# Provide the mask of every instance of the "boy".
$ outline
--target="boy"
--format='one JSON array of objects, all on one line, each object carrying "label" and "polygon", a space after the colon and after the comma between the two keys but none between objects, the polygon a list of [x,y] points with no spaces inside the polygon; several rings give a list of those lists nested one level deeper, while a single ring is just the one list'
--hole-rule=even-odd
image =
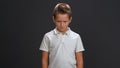
[{"label": "boy", "polygon": [[56,27],[55,29],[45,34],[40,47],[40,50],[42,50],[42,68],[83,68],[83,62],[82,51],[84,51],[84,50],[80,36],[80,35],[74,32],[70,29],[69,25],[72,19],[71,13],[72,15],[71,9],[69,5],[65,3],[58,3],[55,7],[53,13],[53,21]]}]

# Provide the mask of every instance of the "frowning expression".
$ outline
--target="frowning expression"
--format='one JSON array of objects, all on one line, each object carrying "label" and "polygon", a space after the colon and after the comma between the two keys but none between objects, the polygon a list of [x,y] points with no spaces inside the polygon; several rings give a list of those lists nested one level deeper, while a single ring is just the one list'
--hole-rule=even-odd
[{"label": "frowning expression", "polygon": [[56,27],[59,31],[63,33],[67,31],[68,29],[69,23],[71,22],[72,18],[71,16],[70,18],[68,14],[57,14],[55,19],[53,16],[53,20],[56,26]]}]

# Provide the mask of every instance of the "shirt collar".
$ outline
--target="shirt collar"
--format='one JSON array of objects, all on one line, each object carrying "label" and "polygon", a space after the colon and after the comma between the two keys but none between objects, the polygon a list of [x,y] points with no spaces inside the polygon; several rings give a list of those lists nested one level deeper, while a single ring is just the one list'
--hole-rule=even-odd
[{"label": "shirt collar", "polygon": [[[69,26],[68,29],[65,33],[65,35],[70,35],[71,28],[70,30]],[[60,33],[57,29],[56,27],[54,30],[55,35],[56,34],[60,34]]]}]

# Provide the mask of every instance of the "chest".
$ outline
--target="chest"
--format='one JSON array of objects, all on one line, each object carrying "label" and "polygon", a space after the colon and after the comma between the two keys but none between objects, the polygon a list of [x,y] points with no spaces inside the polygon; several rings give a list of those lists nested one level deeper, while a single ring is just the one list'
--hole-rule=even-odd
[{"label": "chest", "polygon": [[72,38],[67,36],[55,36],[51,38],[50,41],[50,46],[49,44],[50,50],[55,50],[62,49],[74,52],[75,51],[76,43],[77,42],[76,38]]}]

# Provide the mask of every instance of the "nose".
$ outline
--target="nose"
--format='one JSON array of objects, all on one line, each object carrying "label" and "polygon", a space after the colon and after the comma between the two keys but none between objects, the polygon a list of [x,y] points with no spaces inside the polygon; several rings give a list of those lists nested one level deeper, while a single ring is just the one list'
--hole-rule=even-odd
[{"label": "nose", "polygon": [[64,26],[64,22],[61,22],[61,26]]}]

